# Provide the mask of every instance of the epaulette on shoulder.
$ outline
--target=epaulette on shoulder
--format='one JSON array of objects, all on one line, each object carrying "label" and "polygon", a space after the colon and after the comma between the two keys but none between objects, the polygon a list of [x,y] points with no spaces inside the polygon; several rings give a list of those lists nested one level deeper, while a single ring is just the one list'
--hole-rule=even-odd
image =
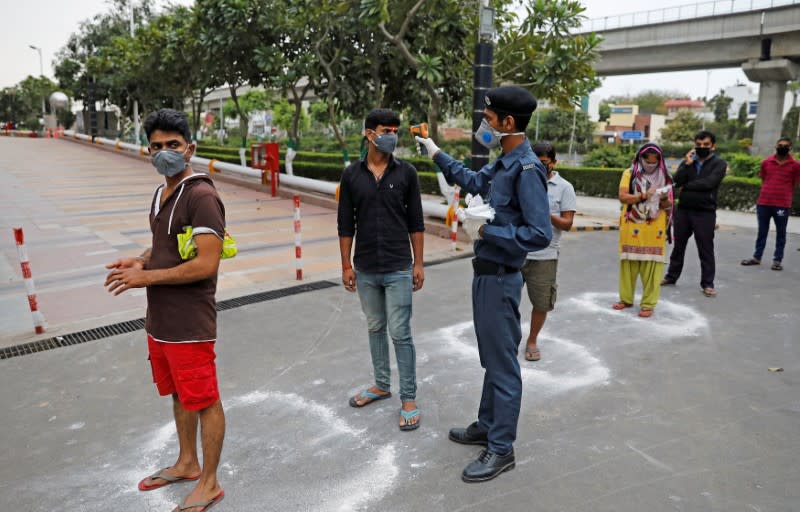
[{"label": "epaulette on shoulder", "polygon": [[536,164],[535,160],[526,158],[525,158],[520,161],[522,168],[523,171],[535,169],[536,168]]}]

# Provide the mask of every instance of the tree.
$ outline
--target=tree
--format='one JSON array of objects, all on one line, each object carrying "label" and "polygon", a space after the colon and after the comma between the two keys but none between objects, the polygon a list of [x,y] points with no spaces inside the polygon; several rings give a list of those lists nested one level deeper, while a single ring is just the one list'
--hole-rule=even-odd
[{"label": "tree", "polygon": [[273,113],[273,121],[274,125],[288,132],[296,126],[295,130],[307,130],[310,126],[310,120],[307,114],[302,109],[299,121],[295,121],[295,106],[291,104],[288,100],[283,99],[272,105]]},{"label": "tree", "polygon": [[671,99],[689,97],[686,93],[678,91],[657,90],[653,89],[644,91],[634,96],[616,96],[609,98],[608,102],[618,104],[634,104],[639,106],[639,112],[642,114],[652,114],[667,115],[667,110],[665,106],[665,102]]},{"label": "tree", "polygon": [[598,47],[602,39],[594,33],[582,34],[573,33],[581,26],[585,9],[578,0],[527,0],[524,6],[525,12],[521,23],[511,23],[499,32],[495,61],[495,81],[499,83],[510,82],[528,88],[535,96],[548,99],[557,105],[564,108],[576,105],[580,97],[588,94],[599,85],[593,65],[598,56]]},{"label": "tree", "polygon": [[661,132],[661,137],[664,142],[679,143],[683,143],[692,142],[695,134],[701,129],[702,124],[701,120],[689,111],[682,111],[677,114],[675,118],[664,127]]},{"label": "tree", "polygon": [[600,104],[598,113],[600,122],[607,122],[610,117],[611,112],[610,103],[604,101]]},{"label": "tree", "polygon": [[[560,152],[566,152],[568,144],[572,136],[573,115],[575,114],[576,123],[575,134],[575,142],[583,144],[591,140],[594,129],[594,122],[589,119],[587,114],[583,112],[575,113],[571,110],[545,110],[535,113],[528,126],[526,132],[530,140],[535,141],[548,140],[555,143]],[[536,115],[539,115],[539,131],[538,140],[536,136]]]},{"label": "tree", "polygon": [[716,123],[728,121],[728,113],[730,106],[733,102],[733,98],[726,96],[724,90],[721,89],[718,94],[713,97],[709,101],[709,105],[712,109]]},{"label": "tree", "polygon": [[264,111],[268,110],[270,101],[270,95],[266,91],[258,89],[251,89],[239,97],[239,109],[237,109],[233,101],[229,99],[224,103],[223,112],[226,118],[236,118],[239,114],[239,110],[246,116],[245,121],[249,124],[253,113],[260,111]]},{"label": "tree", "polygon": [[798,138],[798,122],[800,118],[800,106],[793,106],[787,113],[783,121],[782,128],[782,135],[790,138],[793,142],[793,146],[797,146],[800,145],[800,138]]},{"label": "tree", "polygon": [[42,105],[44,100],[46,112],[51,113],[49,104],[47,100],[52,92],[57,91],[57,85],[48,78],[29,76],[14,86],[3,89],[0,93],[0,122],[4,123],[10,121],[27,129],[39,130],[40,126],[39,121],[42,114]]},{"label": "tree", "polygon": [[246,146],[247,128],[247,118],[242,109],[237,92],[244,84],[257,85],[263,82],[265,71],[256,58],[253,51],[265,45],[273,46],[278,42],[271,28],[280,17],[280,2],[256,0],[197,0],[194,10],[197,22],[199,46],[201,54],[196,57],[203,63],[211,86],[228,86],[239,120],[242,136],[242,147]]},{"label": "tree", "polygon": [[[111,85],[108,79],[113,76],[92,76],[88,66],[90,60],[103,48],[111,46],[113,38],[130,36],[129,3],[135,0],[111,0],[109,12],[102,13],[82,22],[78,31],[72,34],[65,45],[56,53],[55,76],[62,90],[70,94],[75,98],[87,103],[89,83],[94,83],[96,101],[107,101],[111,94]],[[134,6],[134,17],[140,25],[145,25],[152,17],[152,0],[142,0]]]},{"label": "tree", "polygon": [[390,4],[388,0],[362,0],[360,18],[377,29],[378,34],[394,47],[396,53],[414,75],[405,79],[386,83],[387,89],[396,88],[407,90],[408,83],[416,84],[417,90],[411,89],[410,94],[403,94],[403,104],[409,105],[409,99],[422,94],[427,100],[427,116],[433,138],[438,140],[438,124],[441,117],[455,103],[460,103],[466,96],[464,86],[468,81],[469,62],[468,45],[469,26],[474,24],[473,5],[455,0],[401,0],[395,0]]}]

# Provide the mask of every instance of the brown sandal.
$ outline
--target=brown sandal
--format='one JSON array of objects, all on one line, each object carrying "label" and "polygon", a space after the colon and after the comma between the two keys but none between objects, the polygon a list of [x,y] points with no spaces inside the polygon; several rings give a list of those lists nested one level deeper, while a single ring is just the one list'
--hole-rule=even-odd
[{"label": "brown sandal", "polygon": [[633,304],[630,304],[620,301],[613,304],[612,303],[612,308],[616,310],[622,310],[624,309],[633,307]]},{"label": "brown sandal", "polygon": [[746,259],[741,261],[741,265],[743,266],[747,266],[760,265],[761,261],[754,258],[749,258],[751,259]]},{"label": "brown sandal", "polygon": [[647,308],[643,307],[639,310],[638,316],[644,318],[648,318],[652,316],[654,312],[655,311],[651,308]]}]

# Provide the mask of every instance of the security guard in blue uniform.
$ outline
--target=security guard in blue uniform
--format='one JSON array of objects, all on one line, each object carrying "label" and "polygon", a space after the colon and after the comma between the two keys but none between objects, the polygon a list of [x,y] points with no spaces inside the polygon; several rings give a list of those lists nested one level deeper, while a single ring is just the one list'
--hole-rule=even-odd
[{"label": "security guard in blue uniform", "polygon": [[487,445],[478,458],[463,470],[462,479],[467,482],[488,481],[515,466],[514,447],[521,400],[522,384],[517,356],[521,335],[519,307],[523,283],[520,271],[528,253],[546,248],[552,237],[545,168],[533,153],[524,131],[537,105],[536,99],[526,90],[516,86],[504,86],[489,90],[485,97],[484,120],[474,137],[487,148],[502,147],[502,155],[476,173],[439,149],[431,139],[417,138],[443,172],[448,181],[456,183],[469,193],[482,195],[495,210],[495,218],[469,234],[474,240],[474,275],[472,287],[473,318],[481,364],[485,370],[483,386],[477,421],[465,428],[450,429],[449,439],[464,444]]}]

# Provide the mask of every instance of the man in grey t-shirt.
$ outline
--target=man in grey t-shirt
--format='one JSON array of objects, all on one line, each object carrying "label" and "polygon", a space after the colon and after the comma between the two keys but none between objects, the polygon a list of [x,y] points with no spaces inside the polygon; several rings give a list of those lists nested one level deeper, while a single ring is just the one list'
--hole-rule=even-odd
[{"label": "man in grey t-shirt", "polygon": [[576,197],[573,186],[554,170],[557,161],[555,146],[550,142],[545,141],[533,144],[533,151],[548,171],[548,194],[551,222],[553,226],[551,244],[543,250],[529,253],[522,269],[522,273],[532,305],[530,332],[526,342],[525,358],[529,361],[537,361],[542,357],[536,340],[546,320],[547,313],[554,309],[557,293],[557,266],[561,233],[571,229],[576,208]]}]

